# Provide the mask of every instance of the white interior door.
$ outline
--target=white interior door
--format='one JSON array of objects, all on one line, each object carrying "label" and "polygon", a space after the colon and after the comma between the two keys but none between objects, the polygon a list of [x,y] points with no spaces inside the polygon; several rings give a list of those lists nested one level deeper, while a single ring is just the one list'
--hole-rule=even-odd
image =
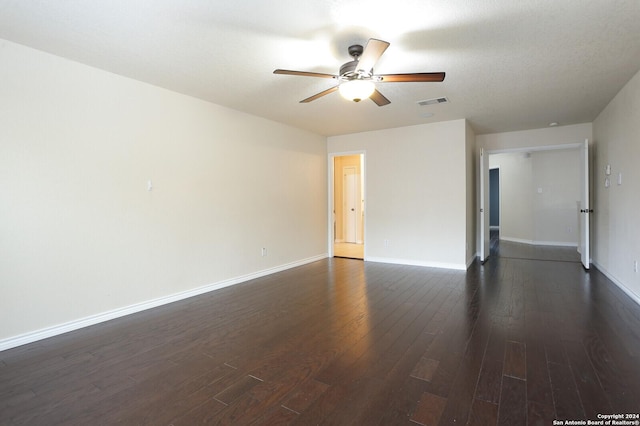
[{"label": "white interior door", "polygon": [[479,211],[480,217],[480,260],[483,262],[489,257],[490,247],[489,213],[488,209],[489,205],[489,169],[488,154],[481,147],[480,154],[480,162],[479,166],[480,174],[480,207]]},{"label": "white interior door", "polygon": [[343,205],[344,221],[344,241],[348,243],[356,243],[357,239],[359,200],[359,174],[356,174],[356,170],[355,167],[344,167]]},{"label": "white interior door", "polygon": [[579,249],[581,256],[581,261],[585,269],[590,269],[590,215],[592,211],[590,207],[589,186],[590,181],[589,176],[589,151],[588,140],[585,140],[581,150],[581,191],[580,214],[580,242]]}]

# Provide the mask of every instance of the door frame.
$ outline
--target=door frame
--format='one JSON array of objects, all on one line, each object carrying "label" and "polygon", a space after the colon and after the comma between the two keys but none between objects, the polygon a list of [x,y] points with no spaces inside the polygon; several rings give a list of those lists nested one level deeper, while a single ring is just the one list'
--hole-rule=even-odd
[{"label": "door frame", "polygon": [[364,260],[367,261],[367,224],[366,215],[367,211],[366,206],[367,200],[366,169],[366,150],[359,150],[357,151],[333,152],[328,154],[328,168],[328,189],[327,234],[327,252],[329,257],[334,257],[334,195],[335,157],[349,156],[354,155],[362,155],[361,166],[361,196],[364,201],[362,206],[363,236],[362,234],[364,254]]},{"label": "door frame", "polygon": [[594,211],[591,207],[590,195],[591,191],[591,174],[589,146],[589,142],[587,138],[583,143],[579,150],[580,154],[582,160],[580,164],[581,178],[581,192],[580,205],[579,228],[580,237],[578,247],[578,251],[581,256],[581,261],[585,269],[589,270],[592,262],[590,253],[591,229],[591,225],[590,214]]},{"label": "door frame", "polygon": [[[488,212],[484,211],[488,202],[489,190],[489,181],[488,177],[489,173],[489,156],[493,154],[507,153],[530,152],[548,151],[572,149],[576,149],[576,154],[582,158],[585,144],[590,150],[589,139],[580,142],[563,144],[511,148],[487,149],[480,147],[478,151],[479,167],[478,194],[478,219],[477,223],[479,228],[477,233],[478,241],[477,247],[479,260],[483,262],[487,260],[489,256],[488,243],[489,227]],[[589,193],[592,193],[592,175],[591,171],[586,178],[586,184],[589,189]],[[587,161],[591,162],[591,156],[589,156]],[[483,246],[486,242],[488,247]],[[588,243],[590,247],[590,238]],[[581,164],[585,161],[581,160]],[[486,164],[486,168],[482,166]],[[589,166],[589,170],[593,169]]]},{"label": "door frame", "polygon": [[490,254],[490,238],[489,215],[489,158],[491,152],[481,147],[479,154],[479,202],[478,212],[479,218],[479,259],[481,263],[484,263],[488,258]]}]

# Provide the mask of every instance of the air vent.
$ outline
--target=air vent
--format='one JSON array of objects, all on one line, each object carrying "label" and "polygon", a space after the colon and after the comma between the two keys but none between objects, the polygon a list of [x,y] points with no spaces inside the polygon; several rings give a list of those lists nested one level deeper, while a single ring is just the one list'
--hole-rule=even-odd
[{"label": "air vent", "polygon": [[447,103],[449,102],[448,98],[444,97],[440,97],[438,98],[434,98],[417,102],[420,106],[425,106],[430,105]]}]

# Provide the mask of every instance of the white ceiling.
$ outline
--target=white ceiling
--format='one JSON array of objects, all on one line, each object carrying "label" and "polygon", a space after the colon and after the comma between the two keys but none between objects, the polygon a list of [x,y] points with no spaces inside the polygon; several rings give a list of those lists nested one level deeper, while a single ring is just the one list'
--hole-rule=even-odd
[{"label": "white ceiling", "polygon": [[[591,122],[621,88],[640,68],[640,0],[400,0],[388,1],[370,0],[56,0],[0,0],[0,38],[26,45],[105,70],[324,135],[335,135],[454,119],[467,118],[478,134],[539,128],[556,121],[561,125]],[[335,85],[334,80],[272,74],[276,68],[335,73],[341,64],[350,60],[346,48],[354,43],[364,44],[372,36],[392,43],[375,68],[376,73],[447,72],[444,83],[385,83],[377,87],[392,103],[380,108],[370,101],[352,103],[333,93],[306,105],[298,101]],[[416,101],[446,96],[451,103],[420,107]]]}]

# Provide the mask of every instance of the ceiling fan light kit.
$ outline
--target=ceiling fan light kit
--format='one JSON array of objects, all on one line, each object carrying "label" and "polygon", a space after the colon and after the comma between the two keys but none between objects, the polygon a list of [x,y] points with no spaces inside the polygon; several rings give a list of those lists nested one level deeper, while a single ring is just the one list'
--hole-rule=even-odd
[{"label": "ceiling fan light kit", "polygon": [[373,75],[373,67],[388,47],[388,42],[371,38],[364,49],[361,45],[353,45],[349,47],[348,52],[354,59],[342,65],[338,75],[311,72],[276,69],[273,74],[279,74],[305,76],[325,78],[332,78],[338,80],[338,86],[332,87],[317,94],[302,100],[301,103],[308,103],[335,91],[338,90],[344,98],[358,103],[363,99],[369,98],[380,107],[386,105],[391,102],[376,89],[375,83],[406,82],[440,82],[444,80],[445,72]]},{"label": "ceiling fan light kit", "polygon": [[342,97],[350,101],[359,102],[363,99],[369,98],[373,93],[375,89],[374,83],[370,80],[358,79],[342,82],[339,86],[339,92]]}]

